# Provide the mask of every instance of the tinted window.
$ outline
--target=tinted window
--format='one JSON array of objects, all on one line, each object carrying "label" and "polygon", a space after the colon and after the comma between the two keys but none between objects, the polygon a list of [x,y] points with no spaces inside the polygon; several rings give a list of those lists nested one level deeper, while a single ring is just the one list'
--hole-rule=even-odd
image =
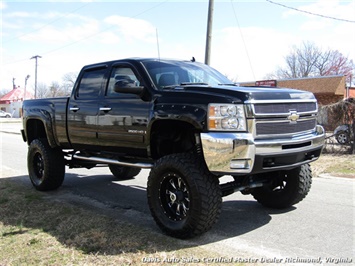
[{"label": "tinted window", "polygon": [[138,79],[131,68],[127,67],[114,67],[110,76],[109,82],[106,94],[106,96],[111,96],[115,97],[120,95],[114,91],[114,86],[116,82],[122,81],[124,80],[133,87],[138,86],[140,86],[140,83]]},{"label": "tinted window", "polygon": [[229,84],[234,83],[229,80],[223,75],[214,69],[204,64],[199,63],[195,62],[183,61],[162,61],[145,61],[143,62],[151,78],[155,84],[157,88],[162,89],[171,85],[176,85],[190,83],[201,83],[207,84],[213,86],[220,84]]},{"label": "tinted window", "polygon": [[102,69],[97,69],[85,71],[83,75],[78,89],[76,95],[79,98],[97,98],[99,95],[104,75],[106,71],[106,68],[100,68]]}]

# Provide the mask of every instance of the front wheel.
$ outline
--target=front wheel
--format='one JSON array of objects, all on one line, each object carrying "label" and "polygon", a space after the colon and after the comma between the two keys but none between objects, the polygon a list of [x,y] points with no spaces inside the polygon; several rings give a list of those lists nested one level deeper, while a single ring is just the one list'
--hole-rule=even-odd
[{"label": "front wheel", "polygon": [[183,239],[199,235],[209,230],[218,219],[221,207],[222,197],[218,179],[209,172],[203,161],[197,158],[192,154],[174,154],[163,157],[157,161],[149,176],[147,189],[148,203],[153,217],[159,227],[167,234],[171,236]]},{"label": "front wheel", "polygon": [[286,208],[298,203],[304,199],[310,190],[312,181],[312,176],[311,169],[309,164],[306,164],[291,170],[267,173],[265,177],[271,181],[262,187],[254,189],[251,193],[256,200],[263,205],[267,207],[276,208]]},{"label": "front wheel", "polygon": [[61,150],[58,148],[54,148],[50,147],[46,139],[36,139],[31,142],[29,147],[27,159],[29,176],[31,181],[33,185],[37,190],[44,191],[52,190],[56,189],[62,185],[64,179],[65,171],[65,166],[64,157]]}]

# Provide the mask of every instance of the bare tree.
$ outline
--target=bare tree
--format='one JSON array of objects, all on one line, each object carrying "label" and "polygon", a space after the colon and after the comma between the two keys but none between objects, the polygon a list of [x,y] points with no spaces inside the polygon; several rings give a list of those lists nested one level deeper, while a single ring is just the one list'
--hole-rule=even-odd
[{"label": "bare tree", "polygon": [[2,89],[1,91],[0,89],[0,99],[2,97],[11,91],[11,90],[6,89]]},{"label": "bare tree", "polygon": [[37,98],[59,97],[64,96],[69,96],[71,93],[73,87],[77,78],[78,74],[74,72],[66,73],[63,77],[62,84],[57,81],[52,81],[48,87],[45,83],[39,83],[37,86]]},{"label": "bare tree", "polygon": [[46,84],[41,82],[37,84],[37,98],[45,98],[47,97],[47,93],[48,89]]},{"label": "bare tree", "polygon": [[78,74],[77,72],[69,72],[64,75],[62,79],[63,81],[62,87],[63,91],[63,94],[66,96],[70,95],[76,81]]},{"label": "bare tree", "polygon": [[351,74],[354,69],[354,64],[352,60],[350,60],[337,50],[332,50],[334,51],[328,51],[328,59],[324,69],[322,69],[322,74],[325,75],[337,75],[341,74],[345,75],[350,78]]},{"label": "bare tree", "polygon": [[323,51],[311,42],[303,42],[301,46],[299,47],[294,46],[289,54],[285,58],[286,66],[278,68],[275,72],[267,75],[267,77],[272,77],[278,79],[293,78],[310,77],[314,76],[337,75],[343,74],[349,77],[354,70],[355,67],[353,61],[349,59],[337,50],[329,50]]},{"label": "bare tree", "polygon": [[54,81],[53,81],[50,86],[49,89],[46,94],[46,97],[55,97],[62,96],[61,89],[61,87],[58,82]]}]

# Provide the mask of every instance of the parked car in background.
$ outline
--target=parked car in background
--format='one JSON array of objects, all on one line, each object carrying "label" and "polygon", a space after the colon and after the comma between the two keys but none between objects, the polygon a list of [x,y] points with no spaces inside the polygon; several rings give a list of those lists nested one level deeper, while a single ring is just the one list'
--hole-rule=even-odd
[{"label": "parked car in background", "polygon": [[10,118],[13,116],[9,113],[5,112],[1,110],[0,111],[0,117],[3,118]]},{"label": "parked car in background", "polygon": [[336,139],[338,143],[343,145],[349,143],[350,141],[353,137],[352,126],[348,124],[338,126],[334,131],[334,134]]}]

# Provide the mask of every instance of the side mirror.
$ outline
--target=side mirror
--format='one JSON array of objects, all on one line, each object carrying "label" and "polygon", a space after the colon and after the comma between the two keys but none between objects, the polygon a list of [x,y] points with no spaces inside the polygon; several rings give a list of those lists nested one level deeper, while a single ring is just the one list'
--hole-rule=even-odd
[{"label": "side mirror", "polygon": [[136,86],[134,81],[130,79],[123,79],[118,81],[117,81],[114,86],[114,91],[118,93],[130,93],[139,95],[143,92],[144,88],[143,86]]}]

